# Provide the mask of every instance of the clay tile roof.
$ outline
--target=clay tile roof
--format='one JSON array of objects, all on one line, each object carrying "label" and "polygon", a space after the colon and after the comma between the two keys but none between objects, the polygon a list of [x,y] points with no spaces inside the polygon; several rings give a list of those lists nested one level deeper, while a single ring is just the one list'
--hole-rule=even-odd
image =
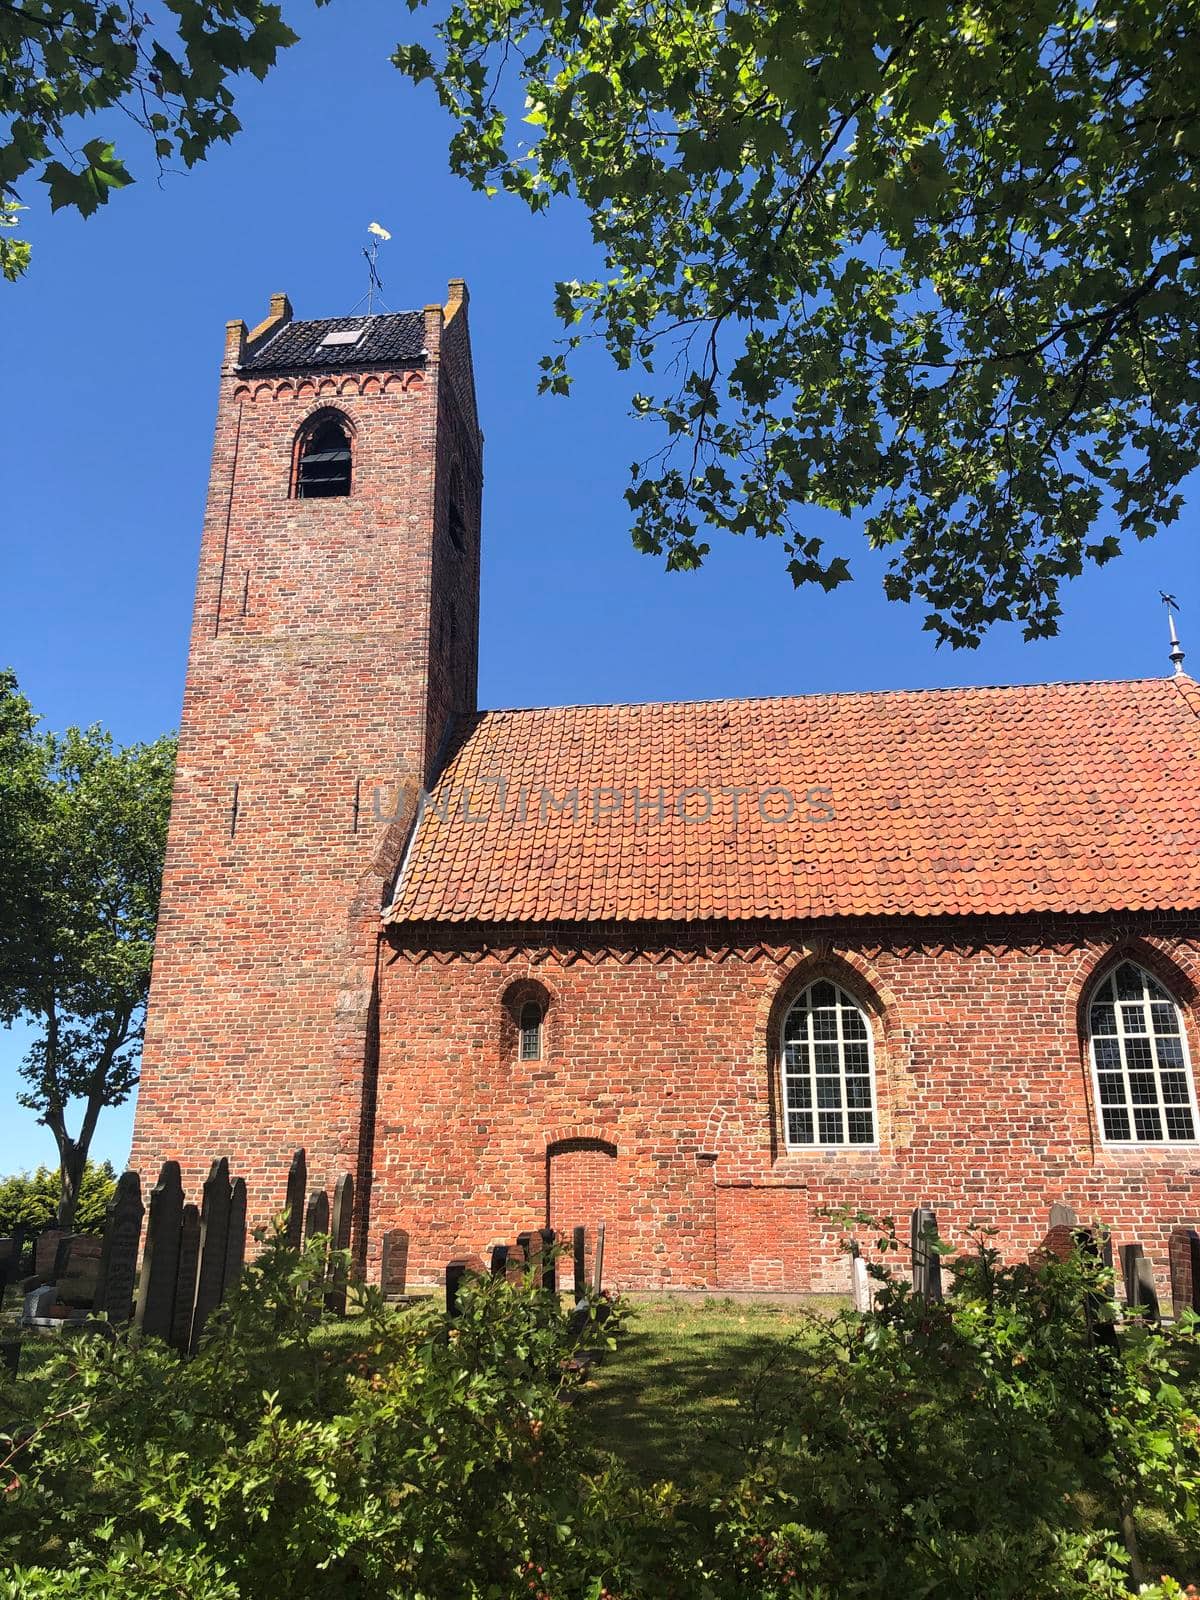
[{"label": "clay tile roof", "polygon": [[1161,679],[663,704],[629,704],[492,711],[479,714],[424,805],[387,919],[392,922],[600,922],[1100,912],[1200,908],[1200,692],[1190,679]]},{"label": "clay tile roof", "polygon": [[[389,314],[287,322],[256,347],[251,347],[240,366],[240,371],[275,371],[298,372],[329,367],[341,370],[360,366],[410,365],[423,361],[425,337],[424,318],[421,312],[402,312]],[[328,333],[365,329],[357,344],[321,345]]]}]

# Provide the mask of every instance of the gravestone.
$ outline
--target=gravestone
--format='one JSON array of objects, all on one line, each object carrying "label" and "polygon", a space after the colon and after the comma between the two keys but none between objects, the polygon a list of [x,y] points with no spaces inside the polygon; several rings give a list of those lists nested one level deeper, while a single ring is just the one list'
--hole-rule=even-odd
[{"label": "gravestone", "polygon": [[395,1229],[385,1233],[382,1240],[381,1289],[385,1296],[405,1295],[407,1286],[407,1266],[409,1243],[409,1232],[404,1229]]},{"label": "gravestone", "polygon": [[602,1290],[606,1229],[605,1221],[600,1221],[597,1226],[596,1245],[594,1261],[593,1286],[593,1293],[597,1298]]},{"label": "gravestone", "polygon": [[[343,1174],[335,1183],[330,1229],[331,1251],[347,1252],[350,1246],[353,1208],[353,1181],[350,1174]],[[330,1285],[325,1302],[327,1310],[336,1315],[345,1315],[347,1292],[347,1268],[345,1260],[334,1258],[331,1264]]]},{"label": "gravestone", "polygon": [[190,1350],[196,1349],[208,1319],[220,1304],[223,1297],[225,1264],[228,1241],[228,1230],[232,1198],[228,1159],[223,1157],[213,1162],[202,1192],[199,1265],[195,1303],[190,1334]]},{"label": "gravestone", "polygon": [[587,1290],[586,1259],[586,1227],[578,1226],[573,1229],[572,1243],[573,1247],[573,1280],[574,1298],[576,1302],[586,1298]]},{"label": "gravestone", "polygon": [[509,1252],[509,1246],[503,1242],[495,1245],[491,1248],[489,1262],[489,1269],[492,1279],[506,1277],[507,1264]]},{"label": "gravestone", "polygon": [[1168,1247],[1173,1314],[1177,1321],[1185,1310],[1200,1311],[1200,1234],[1193,1228],[1179,1226],[1171,1230]]},{"label": "gravestone", "polygon": [[446,1316],[452,1320],[458,1315],[460,1292],[465,1278],[472,1273],[480,1273],[484,1270],[482,1261],[477,1256],[457,1257],[447,1264],[445,1278],[446,1306]]},{"label": "gravestone", "polygon": [[855,1312],[866,1315],[873,1310],[873,1294],[865,1260],[856,1253],[851,1258],[852,1293]]},{"label": "gravestone", "polygon": [[942,1301],[941,1256],[931,1241],[937,1238],[937,1214],[929,1208],[915,1208],[911,1217],[911,1250],[912,1286],[914,1294],[928,1302]]},{"label": "gravestone", "polygon": [[18,1241],[14,1236],[0,1237],[0,1289],[24,1275],[21,1269],[22,1265],[20,1258],[21,1252],[18,1248]]},{"label": "gravestone", "polygon": [[330,1230],[330,1209],[326,1190],[312,1190],[305,1211],[304,1240],[307,1245],[314,1238],[320,1236],[328,1237]]},{"label": "gravestone", "polygon": [[1078,1218],[1074,1209],[1064,1202],[1056,1202],[1050,1207],[1049,1224],[1051,1229],[1062,1226],[1073,1229],[1078,1226]]},{"label": "gravestone", "polygon": [[140,1177],[135,1171],[127,1170],[119,1178],[113,1198],[106,1208],[106,1222],[97,1288],[92,1308],[115,1325],[124,1325],[130,1321],[135,1287],[138,1255],[145,1209],[142,1201]]},{"label": "gravestone", "polygon": [[1151,1263],[1145,1256],[1143,1245],[1135,1242],[1120,1247],[1120,1256],[1126,1303],[1132,1309],[1141,1310],[1151,1322],[1160,1321],[1160,1306]]},{"label": "gravestone", "polygon": [[170,1341],[178,1351],[187,1352],[189,1348],[196,1293],[200,1248],[200,1210],[195,1204],[189,1203],[182,1207],[178,1247],[176,1285],[174,1294]]},{"label": "gravestone", "polygon": [[53,1228],[43,1231],[35,1237],[32,1270],[34,1276],[50,1276],[54,1271],[60,1242],[69,1235],[64,1229]]},{"label": "gravestone", "polygon": [[134,1324],[146,1334],[168,1340],[172,1338],[174,1307],[179,1268],[180,1232],[184,1202],[179,1163],[173,1160],[163,1163],[157,1183],[150,1193],[147,1226]]},{"label": "gravestone", "polygon": [[67,1234],[60,1240],[54,1266],[55,1301],[74,1310],[91,1310],[96,1297],[100,1281],[101,1258],[104,1247],[104,1240],[97,1235]]},{"label": "gravestone", "polygon": [[517,1241],[531,1265],[535,1265],[535,1276],[540,1273],[541,1288],[556,1291],[556,1264],[553,1253],[555,1234],[553,1229],[543,1228],[519,1234]]},{"label": "gravestone", "polygon": [[239,1177],[232,1182],[224,1279],[224,1295],[240,1280],[245,1261],[247,1196],[245,1179]]},{"label": "gravestone", "polygon": [[287,1213],[286,1235],[289,1246],[296,1251],[300,1249],[305,1216],[305,1203],[307,1191],[307,1166],[305,1149],[295,1151],[289,1170],[287,1182],[285,1205]]},{"label": "gravestone", "polygon": [[524,1248],[519,1244],[504,1246],[506,1251],[505,1262],[505,1276],[509,1285],[515,1287],[521,1287],[524,1282],[526,1259]]}]

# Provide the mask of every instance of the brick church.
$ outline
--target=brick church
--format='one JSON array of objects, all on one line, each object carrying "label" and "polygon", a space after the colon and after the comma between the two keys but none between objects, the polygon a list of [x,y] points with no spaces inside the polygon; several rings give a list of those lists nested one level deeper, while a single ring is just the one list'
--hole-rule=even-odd
[{"label": "brick church", "polygon": [[622,1287],[803,1290],[847,1284],[830,1206],[895,1211],[930,1203],[952,1239],[980,1218],[1015,1252],[1041,1237],[1050,1203],[1063,1200],[1161,1255],[1166,1229],[1200,1221],[1200,1132],[1192,1067],[1200,1052],[1200,688],[1184,674],[1130,681],[479,711],[476,698],[482,468],[464,283],[452,281],[447,302],[409,313],[298,322],[281,294],[259,326],[228,325],[133,1157],[144,1172],[175,1156],[193,1185],[213,1154],[229,1153],[260,1218],[281,1203],[290,1152],[303,1144],[316,1182],[356,1176],[355,1249],[372,1275],[389,1234],[413,1284],[435,1282],[445,1261],[533,1226],[607,1222],[606,1278]]}]

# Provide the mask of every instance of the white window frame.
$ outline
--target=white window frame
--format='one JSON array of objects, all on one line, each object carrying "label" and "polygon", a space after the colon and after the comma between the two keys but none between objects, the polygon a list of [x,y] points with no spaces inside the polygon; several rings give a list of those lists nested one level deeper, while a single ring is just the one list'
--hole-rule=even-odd
[{"label": "white window frame", "polygon": [[[1137,1149],[1143,1151],[1191,1148],[1200,1143],[1200,1116],[1183,1009],[1168,986],[1137,960],[1127,956],[1111,964],[1090,989],[1086,1005],[1086,1021],[1091,1080],[1097,1128],[1102,1145],[1113,1150]],[[1127,1037],[1151,1040],[1153,1060],[1150,1070],[1155,1078],[1157,1093],[1156,1107],[1165,1136],[1157,1140],[1134,1137],[1126,1139],[1110,1137],[1105,1128],[1096,1047],[1097,1038],[1116,1038],[1121,1042],[1119,1070],[1108,1066],[1103,1070],[1111,1076],[1116,1069],[1124,1081],[1126,1097],[1123,1105],[1132,1131],[1136,1126],[1133,1114],[1134,1103],[1129,1085],[1130,1069],[1123,1045],[1126,1037],[1121,1005],[1139,1003],[1147,1012],[1146,1021],[1152,1024],[1152,1014],[1148,1010],[1153,998],[1145,995],[1138,1003],[1114,999],[1116,1034],[1096,1034],[1091,1023],[1094,1005],[1101,1002],[1100,991],[1115,980],[1117,970],[1129,964],[1156,985],[1174,1009],[1183,1060],[1182,1067],[1187,1084],[1193,1131],[1192,1138],[1171,1137],[1166,1131],[1161,1080],[1162,1072],[1181,1069],[1159,1066],[1154,1044],[1157,1034],[1150,1028],[1144,1034],[1132,1034]]]},{"label": "white window frame", "polygon": [[[880,1135],[876,1073],[875,1041],[871,1015],[854,995],[835,979],[825,976],[816,976],[790,1000],[779,1025],[778,1048],[778,1076],[783,1143],[786,1153],[829,1152],[849,1153],[878,1151]],[[805,1142],[793,1142],[790,1136],[788,1097],[788,1077],[807,1077],[812,1089],[813,1104],[810,1108],[815,1136],[820,1127],[816,1090],[817,1076],[833,1076],[815,1072],[813,1044],[835,1042],[838,1046],[839,1067],[837,1076],[841,1095],[841,1113],[845,1130],[849,1111],[870,1110],[872,1140],[829,1142],[818,1138]],[[786,1028],[792,1014],[806,999],[813,988],[822,983],[830,984],[836,995],[837,1034],[835,1041],[816,1041],[811,1036],[811,1020],[809,1027],[809,1063],[806,1073],[788,1073]],[[849,1006],[861,1016],[866,1036],[868,1072],[869,1107],[848,1107],[842,1013],[843,1006]]]},{"label": "white window frame", "polygon": [[[542,1003],[535,1000],[525,1000],[519,1008],[517,1020],[518,1025],[517,1058],[521,1062],[539,1061],[544,1058],[544,1033],[546,1014],[546,1008]],[[538,1015],[536,1026],[536,1053],[526,1055],[524,1047],[527,1029],[524,1022],[525,1013],[532,1008],[536,1008]]]}]

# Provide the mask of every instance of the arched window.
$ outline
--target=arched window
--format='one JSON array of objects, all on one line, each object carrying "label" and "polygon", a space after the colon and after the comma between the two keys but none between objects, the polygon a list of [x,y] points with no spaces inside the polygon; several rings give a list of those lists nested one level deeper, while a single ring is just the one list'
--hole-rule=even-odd
[{"label": "arched window", "polygon": [[338,415],[326,415],[310,425],[299,441],[295,470],[294,493],[295,498],[309,498],[349,496],[351,487],[352,455],[349,427]]},{"label": "arched window", "polygon": [[1122,961],[1096,988],[1090,1002],[1088,1022],[1094,1079],[1104,1139],[1111,1142],[1193,1141],[1196,1136],[1196,1109],[1193,1083],[1181,1016],[1177,1005],[1155,978],[1132,961]]},{"label": "arched window", "polygon": [[781,1087],[787,1147],[836,1147],[874,1144],[876,1138],[873,1051],[870,1027],[862,1008],[844,991],[829,980],[817,980],[804,990],[788,1011],[783,1023],[781,1057]]},{"label": "arched window", "polygon": [[523,1005],[520,1012],[519,1029],[519,1059],[523,1061],[540,1060],[542,1055],[542,1040],[543,1008],[536,1002],[530,1001]]}]

